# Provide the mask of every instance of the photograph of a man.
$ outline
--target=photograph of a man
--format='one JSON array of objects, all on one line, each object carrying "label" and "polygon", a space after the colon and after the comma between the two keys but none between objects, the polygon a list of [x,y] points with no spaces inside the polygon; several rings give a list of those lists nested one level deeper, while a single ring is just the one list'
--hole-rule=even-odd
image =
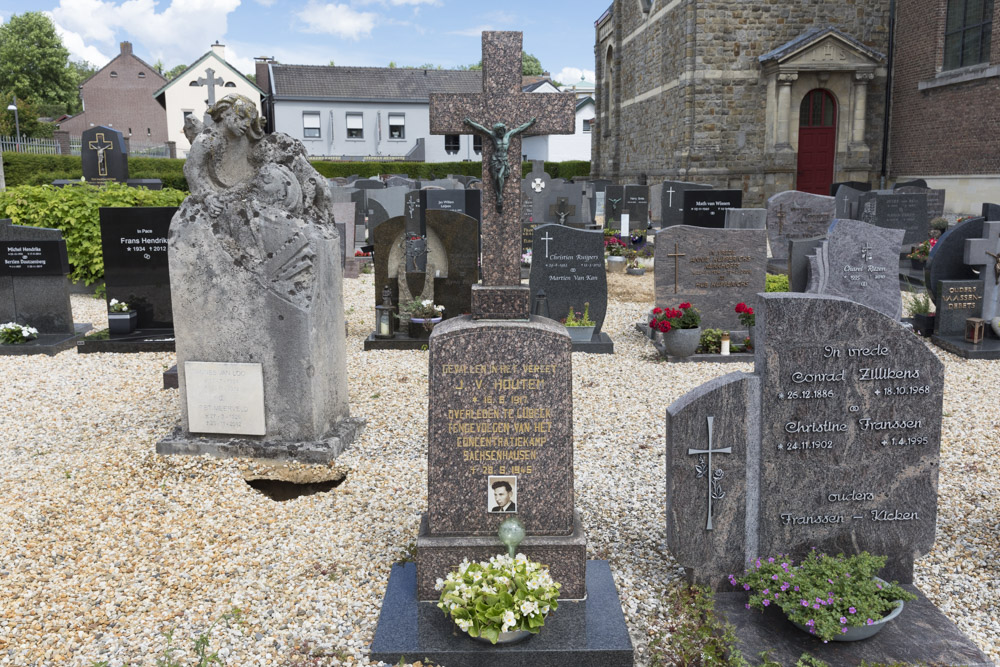
[{"label": "photograph of a man", "polygon": [[511,513],[516,512],[516,491],[517,477],[504,477],[490,476],[488,479],[488,502],[489,512],[494,513]]}]

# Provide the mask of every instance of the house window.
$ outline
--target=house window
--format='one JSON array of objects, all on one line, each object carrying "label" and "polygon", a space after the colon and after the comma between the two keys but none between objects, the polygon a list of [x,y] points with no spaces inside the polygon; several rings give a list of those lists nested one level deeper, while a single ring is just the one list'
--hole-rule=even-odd
[{"label": "house window", "polygon": [[583,119],[582,124],[582,132],[586,133],[590,133],[592,129],[591,119]]},{"label": "house window", "polygon": [[112,78],[116,78],[118,77],[118,73],[115,71],[111,71],[110,73],[110,77]]},{"label": "house window", "polygon": [[183,111],[182,128],[186,125],[187,121],[187,119],[193,115],[193,111],[189,110],[185,110],[187,111]]},{"label": "house window", "polygon": [[481,135],[477,134],[473,134],[473,150],[477,155],[482,153],[483,140]]},{"label": "house window", "polygon": [[145,78],[146,76],[145,72],[139,72],[138,74],[138,78]]},{"label": "house window", "polygon": [[460,135],[452,134],[448,134],[444,136],[445,151],[449,154],[458,154],[460,147]]},{"label": "house window", "polygon": [[231,82],[226,82],[224,85],[224,87],[229,88],[235,88],[236,86],[236,84],[235,83],[230,81]]},{"label": "house window", "polygon": [[307,111],[309,112],[303,112],[303,138],[321,138],[320,113],[318,112]]},{"label": "house window", "polygon": [[388,114],[389,132],[389,139],[405,139],[405,114],[393,114]]},{"label": "house window", "polygon": [[944,56],[944,69],[949,70],[989,61],[993,10],[994,4],[993,0],[949,0],[947,11]]},{"label": "house window", "polygon": [[363,122],[363,115],[360,113],[349,113],[346,115],[347,133],[347,139],[364,139]]}]

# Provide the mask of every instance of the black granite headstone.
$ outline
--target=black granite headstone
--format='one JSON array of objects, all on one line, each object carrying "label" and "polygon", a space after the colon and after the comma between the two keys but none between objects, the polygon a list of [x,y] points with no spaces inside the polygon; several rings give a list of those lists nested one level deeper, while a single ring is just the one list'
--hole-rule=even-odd
[{"label": "black granite headstone", "polygon": [[173,324],[167,246],[170,222],[177,207],[103,208],[99,210],[107,300],[116,299],[127,304],[138,313],[137,329],[173,329]]},{"label": "black granite headstone", "polygon": [[981,317],[984,295],[984,280],[941,280],[936,285],[937,309],[935,319],[935,334],[942,336],[964,336],[967,317]]},{"label": "black granite headstone", "polygon": [[607,309],[607,282],[604,261],[604,239],[602,230],[582,230],[555,224],[540,225],[534,230],[533,253],[529,285],[533,300],[540,291],[544,291],[550,318],[558,321],[566,317],[571,307],[578,312],[583,312],[585,303],[589,303],[589,316],[595,323],[594,335],[599,337]]},{"label": "black granite headstone", "polygon": [[707,184],[678,181],[664,181],[659,187],[661,191],[661,204],[660,219],[662,227],[684,224],[684,192],[691,190],[709,190],[713,188]]},{"label": "black granite headstone", "polygon": [[989,203],[983,203],[981,215],[986,221],[1000,221],[1000,205]]},{"label": "black granite headstone", "polygon": [[97,126],[83,131],[81,139],[81,157],[83,176],[89,182],[126,182],[128,178],[128,156],[123,136],[120,131],[105,126]]},{"label": "black granite headstone", "polygon": [[629,214],[630,218],[630,229],[646,229],[649,221],[649,186],[645,185],[626,185],[624,189],[623,213]]},{"label": "black granite headstone", "polygon": [[726,215],[724,210],[742,207],[742,190],[686,190],[683,194],[683,224],[693,226],[713,228],[724,228]]},{"label": "black granite headstone", "polygon": [[925,272],[925,284],[931,297],[938,306],[938,283],[943,280],[975,280],[980,279],[975,270],[964,262],[966,240],[982,238],[984,231],[984,218],[974,218],[962,222],[946,231],[938,240],[929,257]]},{"label": "black granite headstone", "polygon": [[66,247],[61,230],[14,225],[8,220],[0,220],[0,322],[13,322],[37,328],[40,334],[61,333],[72,334],[74,329],[67,276],[69,272]]}]

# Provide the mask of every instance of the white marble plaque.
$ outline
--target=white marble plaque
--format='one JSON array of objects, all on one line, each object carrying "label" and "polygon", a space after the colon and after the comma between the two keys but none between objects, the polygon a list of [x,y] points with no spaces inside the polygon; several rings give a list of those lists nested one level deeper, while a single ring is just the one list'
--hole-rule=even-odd
[{"label": "white marble plaque", "polygon": [[188,418],[188,430],[192,433],[210,433],[244,435],[265,435],[265,427],[262,364],[256,363],[184,362]]}]

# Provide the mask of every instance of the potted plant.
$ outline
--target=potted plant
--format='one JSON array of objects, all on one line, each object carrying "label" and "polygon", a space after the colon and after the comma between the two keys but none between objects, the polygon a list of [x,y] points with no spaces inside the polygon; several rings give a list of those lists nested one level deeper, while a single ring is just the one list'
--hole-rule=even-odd
[{"label": "potted plant", "polygon": [[442,591],[437,605],[463,631],[475,638],[492,643],[509,643],[521,640],[539,632],[548,613],[558,608],[557,600],[561,585],[551,579],[547,567],[528,558],[521,552],[514,557],[505,554],[494,556],[487,562],[469,562],[465,560],[443,580],[438,578],[435,589]]},{"label": "potted plant", "polygon": [[596,324],[589,316],[589,302],[584,302],[584,309],[582,313],[575,311],[571,306],[567,315],[562,321],[573,342],[589,342],[593,339],[593,334]]},{"label": "potted plant", "polygon": [[740,323],[747,328],[748,333],[747,340],[747,344],[750,348],[754,348],[754,340],[755,314],[753,308],[743,302],[739,302],[735,307],[735,311],[738,315]]},{"label": "potted plant", "polygon": [[120,302],[116,298],[112,298],[109,303],[109,312],[108,317],[110,334],[130,334],[136,329],[138,312],[131,309],[126,302]]},{"label": "potted plant", "polygon": [[894,582],[888,583],[874,575],[886,564],[886,556],[877,557],[865,552],[849,557],[840,554],[834,557],[813,550],[798,566],[784,555],[755,560],[741,577],[729,576],[729,583],[750,592],[749,608],[762,609],[772,604],[781,609],[789,620],[799,628],[826,641],[854,641],[870,637],[882,629],[886,622],[898,616],[905,601],[917,598]]},{"label": "potted plant", "polygon": [[0,343],[7,344],[22,344],[37,338],[38,334],[38,330],[33,327],[13,322],[9,322],[0,325]]},{"label": "potted plant", "polygon": [[911,247],[911,251],[907,256],[911,262],[911,267],[915,270],[923,270],[930,253],[937,242],[937,238],[929,238],[917,246]]},{"label": "potted plant", "polygon": [[624,272],[626,263],[625,253],[627,249],[625,244],[616,236],[605,236],[605,249],[607,256],[607,268],[609,272],[616,273]]},{"label": "potted plant", "polygon": [[681,302],[677,308],[654,308],[650,326],[663,334],[663,349],[666,355],[677,357],[688,357],[695,353],[698,347],[701,335],[700,322],[700,313],[688,302]]},{"label": "potted plant", "polygon": [[408,331],[411,338],[427,338],[435,325],[443,319],[444,306],[434,304],[430,299],[415,299],[403,308],[409,315]]},{"label": "potted plant", "polygon": [[626,252],[625,256],[626,260],[626,272],[630,275],[635,275],[639,276],[644,275],[645,269],[639,266],[639,253],[635,250],[630,248]]},{"label": "potted plant", "polygon": [[930,234],[931,238],[938,238],[947,231],[949,224],[947,218],[940,216],[931,219],[929,224],[930,228]]},{"label": "potted plant", "polygon": [[935,313],[930,312],[931,302],[928,292],[924,289],[912,295],[909,305],[913,328],[916,332],[925,337],[931,336],[934,330],[935,318]]}]

